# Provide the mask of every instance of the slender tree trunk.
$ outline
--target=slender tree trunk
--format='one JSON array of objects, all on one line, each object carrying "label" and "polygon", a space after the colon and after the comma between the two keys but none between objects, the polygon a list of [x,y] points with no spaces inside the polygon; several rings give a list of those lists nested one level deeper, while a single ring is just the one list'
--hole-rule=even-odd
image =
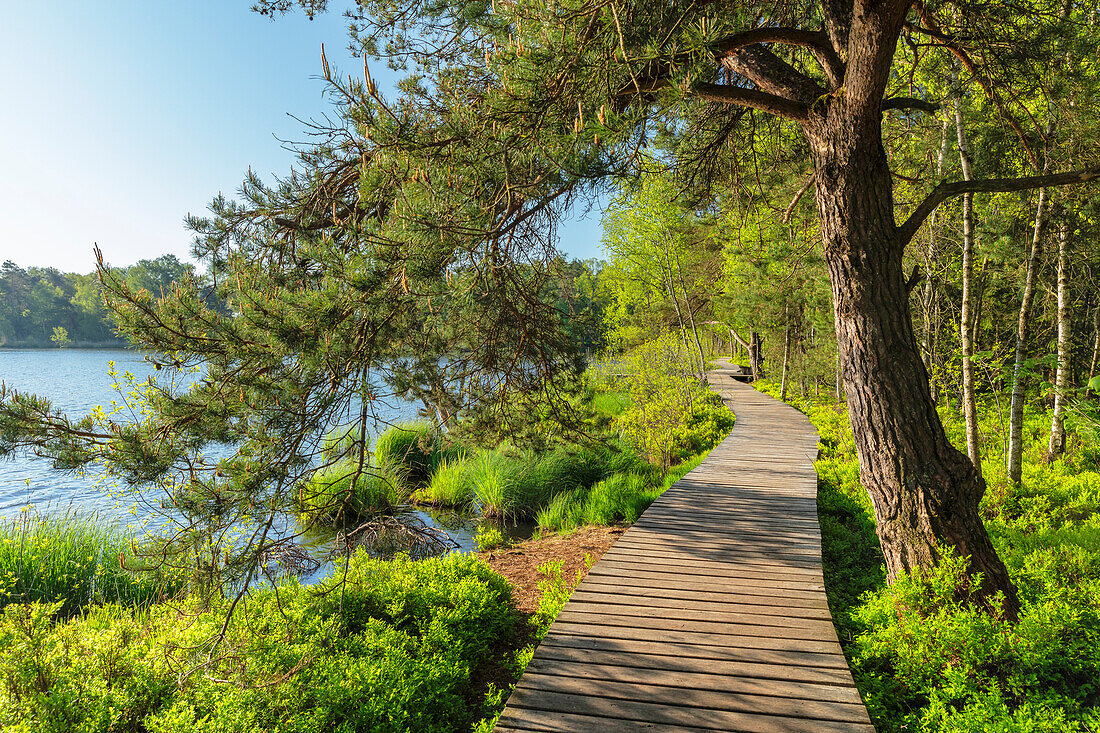
[{"label": "slender tree trunk", "polygon": [[1064,422],[1065,402],[1069,379],[1071,327],[1069,320],[1068,261],[1070,254],[1069,224],[1064,219],[1059,226],[1057,269],[1057,367],[1055,383],[1054,407],[1048,451],[1049,457],[1054,459],[1065,451],[1065,435]]},{"label": "slender tree trunk", "polygon": [[676,262],[678,278],[680,283],[697,353],[699,366],[699,376],[700,380],[704,380],[706,376],[706,359],[701,344],[699,334],[686,283],[683,275],[683,271],[679,256],[680,255],[676,255]]},{"label": "slender tree trunk", "polygon": [[752,331],[750,337],[749,350],[750,367],[754,381],[766,378],[764,367],[764,359],[762,353],[762,340],[758,332]]},{"label": "slender tree trunk", "polygon": [[780,400],[785,401],[788,378],[788,373],[790,358],[792,334],[791,333],[791,327],[788,321],[785,329],[783,359],[781,376],[780,395]]},{"label": "slender tree trunk", "polygon": [[687,353],[691,351],[690,344],[687,335],[687,329],[673,283],[670,272],[666,270],[665,275],[665,285],[676,314],[679,327],[681,343]]},{"label": "slender tree trunk", "polygon": [[[1098,304],[1094,310],[1093,320],[1094,334],[1094,341],[1088,376],[1086,383],[1091,383],[1092,379],[1096,376],[1098,362],[1100,362],[1100,304]],[[1086,391],[1086,396],[1090,394],[1092,390]]]},{"label": "slender tree trunk", "polygon": [[[876,106],[848,93],[831,102],[802,125],[810,145],[817,183],[816,201],[832,288],[838,346],[850,416],[860,463],[860,478],[871,499],[889,579],[935,567],[946,544],[970,559],[970,570],[982,573],[981,593],[987,598],[1002,591],[1006,613],[1013,618],[1019,609],[1017,595],[1003,563],[997,555],[978,510],[986,486],[969,459],[949,442],[931,396],[929,378],[914,330],[903,263],[906,242],[895,222],[891,174],[882,144],[881,117]],[[869,54],[891,55],[893,51],[865,42],[849,44],[849,70],[867,68]],[[873,34],[874,28],[859,18],[861,32]]]},{"label": "slender tree trunk", "polygon": [[[922,353],[925,359],[926,368],[930,371],[935,362],[934,323],[939,320],[934,312],[935,288],[936,226],[938,211],[934,211],[929,217],[927,224],[928,241],[924,254],[926,275],[923,285],[923,291],[920,299],[923,313],[922,326]],[[941,180],[948,142],[949,119],[945,116],[941,132],[941,142],[936,165],[936,180]],[[933,387],[933,397],[935,400],[935,387]]]},{"label": "slender tree trunk", "polygon": [[1048,189],[1040,189],[1032,238],[1030,255],[1028,259],[1024,289],[1019,314],[1009,416],[1009,441],[1006,468],[1009,480],[1018,487],[1022,478],[1023,423],[1023,416],[1027,377],[1025,367],[1031,330],[1032,307],[1038,279],[1042,253],[1042,230],[1046,213]]},{"label": "slender tree trunk", "polygon": [[[973,358],[975,352],[973,338],[974,328],[973,309],[973,262],[975,242],[973,195],[968,193],[963,196],[962,207],[963,230],[960,338],[962,357],[961,373],[962,389],[961,399],[966,429],[967,452],[979,476],[981,475],[981,454],[976,401]],[[954,108],[959,156],[964,180],[973,179],[970,153],[960,101],[955,99]]]}]

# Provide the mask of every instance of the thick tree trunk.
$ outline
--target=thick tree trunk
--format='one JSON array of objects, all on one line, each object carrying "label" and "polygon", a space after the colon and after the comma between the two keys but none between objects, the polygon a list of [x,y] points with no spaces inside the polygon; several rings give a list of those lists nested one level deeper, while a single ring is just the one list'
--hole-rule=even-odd
[{"label": "thick tree trunk", "polygon": [[[967,454],[981,477],[981,454],[974,379],[974,312],[973,263],[975,240],[973,194],[964,194],[962,205],[963,230],[960,335],[962,358],[961,372],[962,392],[961,399],[966,428]],[[959,156],[964,180],[973,180],[971,160],[960,101],[955,99],[954,108]]]},{"label": "thick tree trunk", "polygon": [[1047,189],[1040,189],[1031,244],[1031,252],[1028,258],[1024,289],[1019,313],[1009,416],[1009,441],[1006,462],[1006,469],[1009,480],[1018,487],[1022,478],[1023,416],[1027,377],[1025,368],[1031,329],[1032,307],[1041,263],[1042,247],[1042,230],[1046,213]]},{"label": "thick tree trunk", "polygon": [[1068,275],[1068,263],[1070,244],[1069,227],[1067,222],[1063,220],[1060,224],[1059,230],[1057,269],[1057,357],[1058,361],[1055,382],[1054,408],[1047,456],[1052,459],[1062,455],[1065,449],[1065,439],[1064,418],[1066,394],[1069,382],[1070,338]]},{"label": "thick tree trunk", "polygon": [[[859,105],[858,96],[847,94],[804,124],[817,177],[816,200],[833,294],[838,347],[863,483],[870,496],[890,580],[902,573],[927,570],[936,564],[945,544],[970,558],[970,569],[983,575],[982,595],[1004,592],[1006,613],[1014,617],[1018,608],[1017,594],[982,522],[978,506],[986,486],[969,459],[949,443],[930,393],[928,375],[914,331],[902,258],[905,243],[894,220],[891,175],[881,140],[880,114],[860,109],[848,114],[848,105]],[[867,60],[852,56],[849,73]],[[868,52],[851,44],[852,54]]]}]

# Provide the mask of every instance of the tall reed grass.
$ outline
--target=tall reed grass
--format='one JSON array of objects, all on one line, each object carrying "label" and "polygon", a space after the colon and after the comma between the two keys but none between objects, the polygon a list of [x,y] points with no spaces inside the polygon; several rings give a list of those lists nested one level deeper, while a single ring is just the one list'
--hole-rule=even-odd
[{"label": "tall reed grass", "polygon": [[427,485],[416,492],[415,497],[420,502],[439,506],[461,509],[469,507],[474,503],[475,489],[472,466],[463,453],[453,458],[444,458],[435,468]]},{"label": "tall reed grass", "polygon": [[443,460],[457,458],[457,450],[444,447],[441,443],[438,429],[428,421],[409,421],[396,424],[384,431],[378,438],[374,447],[374,460],[378,467],[396,469],[409,487],[418,488],[425,486],[429,481],[432,474]]},{"label": "tall reed grass", "polygon": [[139,552],[134,538],[124,530],[91,514],[69,510],[59,514],[40,514],[26,510],[17,517],[0,522],[0,608],[12,603],[61,602],[60,615],[70,617],[91,604],[116,603],[133,606],[154,602],[173,587],[159,572],[127,570],[140,564],[131,559]]},{"label": "tall reed grass", "polygon": [[410,492],[399,466],[374,467],[367,463],[361,469],[357,460],[345,459],[318,469],[299,487],[296,502],[297,511],[314,523],[351,521],[361,517],[388,512],[408,501]]}]

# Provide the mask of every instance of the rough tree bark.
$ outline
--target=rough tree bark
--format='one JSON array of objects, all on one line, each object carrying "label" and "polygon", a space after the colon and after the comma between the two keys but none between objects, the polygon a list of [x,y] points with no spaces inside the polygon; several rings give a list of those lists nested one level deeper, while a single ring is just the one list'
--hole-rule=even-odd
[{"label": "rough tree bark", "polygon": [[[973,335],[976,325],[974,315],[973,261],[975,242],[973,203],[973,193],[963,195],[962,206],[963,240],[962,251],[960,338],[962,357],[961,373],[962,391],[961,399],[966,428],[967,454],[981,477],[981,454],[974,377],[974,344]],[[960,101],[955,99],[954,110],[959,155],[963,178],[968,181],[973,179],[971,158]]]},{"label": "rough tree bark", "polygon": [[1015,589],[989,537],[977,508],[986,486],[967,456],[958,451],[947,438],[930,393],[929,379],[914,331],[902,258],[905,246],[912,237],[910,222],[899,228],[895,223],[892,178],[882,140],[880,108],[899,31],[909,2],[858,3],[860,11],[845,17],[850,26],[844,94],[812,110],[803,125],[817,177],[816,201],[832,288],[841,364],[863,482],[871,498],[889,578],[935,566],[945,543],[970,559],[971,570],[982,572],[984,596],[1003,592],[1006,612],[1013,616],[1019,607]]},{"label": "rough tree bark", "polygon": [[1071,326],[1069,316],[1069,291],[1068,262],[1070,254],[1070,239],[1068,222],[1063,219],[1059,225],[1057,265],[1057,366],[1055,384],[1054,407],[1048,449],[1048,457],[1052,459],[1064,454],[1066,438],[1064,426],[1065,402],[1069,381]]}]

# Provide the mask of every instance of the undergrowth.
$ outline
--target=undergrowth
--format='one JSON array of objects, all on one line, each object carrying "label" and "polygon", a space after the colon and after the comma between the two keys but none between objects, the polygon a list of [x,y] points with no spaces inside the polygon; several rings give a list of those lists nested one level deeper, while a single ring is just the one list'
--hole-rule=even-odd
[{"label": "undergrowth", "polygon": [[[835,624],[857,684],[877,729],[883,733],[906,731],[980,731],[1081,733],[1100,730],[1100,478],[1094,458],[1100,451],[1095,441],[1074,436],[1064,458],[1047,463],[1044,444],[1051,417],[1037,412],[1029,417],[1024,428],[1028,443],[1022,487],[1011,488],[1005,478],[999,440],[1000,421],[990,409],[983,414],[982,433],[988,437],[983,471],[989,486],[981,507],[987,528],[1018,589],[1022,608],[1017,623],[993,612],[971,595],[978,582],[966,574],[966,561],[949,553],[933,573],[901,577],[887,587],[869,499],[859,482],[854,443],[845,412],[835,406],[791,400],[811,417],[821,436],[822,451],[817,464],[826,587]],[[960,418],[943,409],[948,434],[959,444],[963,435]]]}]

